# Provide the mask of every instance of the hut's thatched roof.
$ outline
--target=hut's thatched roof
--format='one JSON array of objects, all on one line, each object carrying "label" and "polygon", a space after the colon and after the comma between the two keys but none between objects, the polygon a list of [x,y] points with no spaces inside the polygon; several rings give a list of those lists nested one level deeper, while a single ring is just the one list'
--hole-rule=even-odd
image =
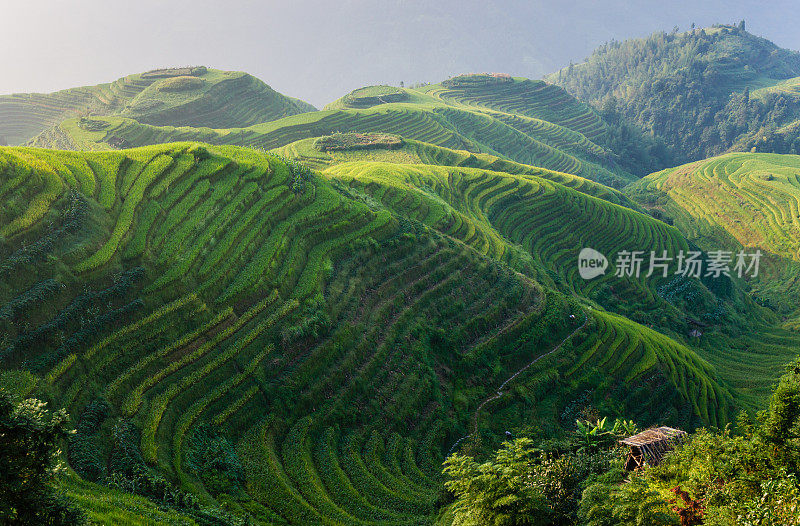
[{"label": "hut's thatched roof", "polygon": [[672,450],[675,444],[683,441],[688,434],[684,431],[664,426],[646,430],[636,435],[620,440],[620,443],[627,445],[631,447],[631,451],[626,462],[626,470],[639,469],[645,461],[651,465],[655,465],[659,464],[665,455]]},{"label": "hut's thatched roof", "polygon": [[642,446],[659,442],[666,441],[670,442],[674,440],[680,441],[688,434],[684,431],[664,426],[660,427],[652,428],[619,441],[622,443],[631,446]]}]

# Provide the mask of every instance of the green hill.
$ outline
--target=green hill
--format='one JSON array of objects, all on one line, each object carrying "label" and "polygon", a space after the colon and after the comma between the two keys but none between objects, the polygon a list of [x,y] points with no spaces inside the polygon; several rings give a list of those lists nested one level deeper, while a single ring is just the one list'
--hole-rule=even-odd
[{"label": "green hill", "polygon": [[[748,96],[751,91],[776,85],[785,80],[800,75],[800,53],[779,48],[771,42],[746,32],[742,26],[717,26],[680,33],[657,33],[647,38],[608,43],[600,47],[583,63],[572,65],[548,76],[547,80],[563,87],[580,100],[592,103],[606,120],[613,121],[617,115],[663,140],[672,150],[671,159],[661,167],[709,157],[739,146],[740,136],[758,136],[788,118],[785,98],[774,95],[759,101]],[[787,153],[791,150],[777,146],[771,151],[765,142],[758,150]],[[798,113],[792,109],[789,120],[796,120]]]},{"label": "green hill", "polygon": [[310,104],[281,95],[259,80],[245,73],[214,70],[202,67],[157,70],[128,76],[108,84],[70,89],[50,94],[20,94],[0,96],[0,135],[8,144],[20,144],[53,127],[65,119],[81,116],[121,114],[149,124],[223,127],[246,126],[286,116],[315,110]]},{"label": "green hill", "polygon": [[[548,170],[503,159],[492,155],[452,149],[389,135],[392,141],[389,145],[380,143],[381,135],[377,135],[378,141],[374,140],[375,134],[359,134],[363,141],[368,141],[367,147],[354,147],[347,145],[348,139],[356,134],[336,134],[319,138],[302,139],[272,151],[285,157],[297,160],[314,169],[324,169],[335,164],[357,161],[378,161],[399,164],[414,164],[477,168],[517,175],[533,175],[550,180],[579,191],[611,202],[636,209],[637,204],[619,191],[585,178],[567,173]],[[344,143],[342,147],[333,147],[328,144],[320,147],[320,140]]]},{"label": "green hill", "polygon": [[[428,524],[437,513],[441,460],[454,441],[467,432],[478,404],[533,359],[566,342],[515,379],[511,393],[484,410],[477,439],[484,447],[497,445],[504,430],[534,426],[555,434],[574,417],[568,408],[587,403],[602,412],[679,425],[722,424],[732,417],[739,395],[711,364],[683,341],[680,322],[690,306],[717,302],[715,293],[694,279],[692,298],[666,300],[657,293],[662,280],[606,277],[595,283],[576,280],[572,261],[582,241],[605,251],[624,241],[674,248],[688,246],[678,230],[643,214],[559,183],[552,172],[503,173],[484,168],[358,161],[331,164],[320,175],[273,155],[236,147],[177,143],[121,151],[69,152],[22,148],[0,148],[0,317],[3,382],[30,385],[27,391],[71,412],[78,430],[66,449],[72,467],[84,479],[134,491],[195,518],[208,507],[267,523]],[[128,497],[91,486],[81,503],[101,515],[103,501],[121,507]],[[675,324],[674,338],[602,309],[641,312],[645,323]],[[154,514],[143,501],[127,500],[129,513]],[[80,483],[71,482],[72,494],[82,493]],[[187,493],[202,507],[187,505]],[[416,143],[417,151],[437,149]],[[616,294],[635,299],[618,303]]]},{"label": "green hill", "polygon": [[[771,122],[788,122],[799,99],[793,78],[800,59],[736,28],[720,27],[609,45],[553,80],[595,97],[596,110],[554,84],[496,74],[468,74],[414,89],[368,85],[318,110],[281,95],[248,74],[195,68],[156,70],[105,85],[42,95],[0,97],[0,136],[25,147],[0,147],[0,388],[68,410],[76,431],[63,447],[70,468],[58,484],[98,524],[432,524],[450,501],[443,491],[442,460],[455,449],[478,455],[496,449],[510,432],[558,441],[568,437],[576,419],[599,414],[688,429],[726,426],[740,410],[760,411],[783,367],[800,352],[800,314],[794,301],[800,281],[800,156],[754,153],[729,154],[636,177],[675,154],[697,155],[716,144],[694,135],[692,149],[664,132],[698,104],[716,100],[731,123],[742,100],[748,127],[769,113]],[[759,277],[646,272],[648,255],[743,249],[765,252]],[[577,263],[583,248],[595,249],[611,264],[605,273],[585,280]],[[643,251],[642,273],[626,274],[617,258],[625,251]],[[669,105],[647,89],[688,88]],[[715,81],[695,91],[696,74]],[[636,111],[642,120],[630,124],[626,111]]]},{"label": "green hill", "polygon": [[657,209],[691,239],[707,250],[725,249],[735,251],[760,249],[764,254],[762,278],[753,284],[758,294],[770,304],[791,312],[796,310],[796,303],[788,299],[795,294],[797,277],[800,270],[800,211],[797,206],[800,201],[800,157],[793,155],[734,153],[654,173],[627,189],[627,194],[649,208]]},{"label": "green hill", "polygon": [[[596,138],[603,138],[602,123],[594,112],[559,89],[530,81],[513,80],[521,86],[518,95],[524,99],[520,106],[504,106],[511,95],[505,92],[486,93],[487,105],[466,105],[454,97],[429,95],[418,90],[398,89],[404,102],[389,102],[379,97],[349,95],[330,105],[326,111],[306,113],[242,128],[214,129],[148,125],[138,120],[120,117],[93,117],[91,121],[71,119],[33,139],[30,145],[71,149],[107,149],[117,147],[132,147],[185,140],[271,149],[284,146],[297,140],[342,132],[372,132],[401,134],[404,138],[422,141],[449,148],[464,149],[477,153],[486,153],[517,162],[573,174],[619,188],[635,180],[611,150],[594,142],[578,130],[589,133]],[[385,88],[365,88],[367,93]],[[436,94],[434,87],[429,86],[424,89]]]},{"label": "green hill", "polygon": [[[588,283],[577,278],[569,261],[582,246],[592,246],[609,255],[622,246],[636,247],[665,246],[663,241],[632,237],[612,225],[633,222],[632,231],[645,231],[652,228],[649,218],[602,204],[596,210],[594,204],[563,195],[544,200],[540,193],[534,201],[523,200],[519,203],[528,215],[539,209],[545,218],[549,210],[558,210],[563,226],[561,230],[529,220],[522,221],[523,227],[537,242],[530,245],[523,244],[545,269],[538,278],[558,288],[573,287],[601,304],[680,339],[690,331],[680,316],[687,315],[706,324],[704,339],[691,342],[702,356],[716,366],[723,376],[752,407],[757,407],[769,393],[769,382],[798,350],[798,341],[793,331],[799,325],[795,316],[783,324],[785,328],[769,326],[775,321],[758,323],[743,337],[740,327],[750,326],[761,310],[740,291],[737,283],[726,294],[719,283],[705,282],[717,292],[712,293],[703,286],[690,285],[679,277],[659,283],[629,284],[623,287],[618,280],[601,278]],[[643,207],[619,196],[612,190],[577,177],[500,160],[490,156],[450,150],[414,141],[403,141],[402,146],[381,147],[380,143],[367,149],[338,149],[321,152],[312,139],[297,142],[278,150],[282,155],[298,159],[324,170],[327,175],[347,174],[351,185],[368,183],[365,190],[373,194],[377,183],[391,185],[393,190],[379,193],[382,200],[395,197],[397,190],[410,191],[406,185],[395,187],[403,180],[426,181],[419,173],[452,173],[464,168],[498,171],[525,176],[532,175],[633,210],[645,210],[676,225],[681,232],[688,232],[692,250],[696,242],[707,251],[716,250],[728,244],[708,243],[693,234],[697,228],[676,220],[660,206],[653,206],[648,197],[642,198],[640,189],[645,182],[633,186],[625,193],[642,201]],[[764,280],[743,284],[759,302],[775,307],[793,295],[786,288],[794,273],[785,261],[773,260],[766,256],[762,273],[770,277],[770,268],[788,277],[782,281]],[[496,223],[490,210],[482,209],[481,219],[486,219],[507,238],[516,240],[514,232],[502,223]],[[680,237],[666,244],[673,253],[687,247]],[[720,208],[716,215],[722,216],[728,200],[715,199]],[[773,156],[779,164],[790,165],[792,157]],[[747,358],[757,347],[763,353],[758,361]],[[711,193],[706,188],[698,192],[693,183],[691,191],[697,196]],[[441,183],[424,182],[423,188],[441,188]],[[551,251],[559,251],[569,259],[553,258]],[[563,204],[571,201],[578,207],[573,212]],[[453,204],[453,193],[444,194],[447,202]],[[435,164],[445,167],[443,171],[424,164]],[[474,205],[464,203],[464,209],[473,211]],[[415,165],[402,171],[398,164]],[[347,143],[343,136],[336,136],[337,141]],[[420,197],[425,202],[430,194],[423,193]],[[775,289],[767,296],[765,286]],[[446,211],[432,215],[447,215]]]},{"label": "green hill", "polygon": [[739,134],[731,150],[737,151],[768,152],[797,154],[800,150],[800,94],[797,89],[800,84],[800,77],[793,78],[737,96],[732,96],[727,108],[730,115],[728,120],[733,121]]},{"label": "green hill", "polygon": [[[415,90],[382,86],[376,86],[359,89],[328,105],[325,109],[353,109],[373,107],[384,104],[406,102],[420,104],[443,102],[449,106],[486,113],[508,124],[533,127],[534,123],[538,123],[542,133],[552,130],[553,138],[560,133],[563,145],[578,141],[588,145],[593,142],[601,145],[606,133],[606,125],[590,107],[576,100],[559,87],[539,81],[501,75],[469,74],[455,77],[436,85],[424,86]],[[519,117],[535,119],[533,123]]]},{"label": "green hill", "polygon": [[377,86],[369,86],[357,89],[345,96],[325,106],[323,110],[352,109],[360,109],[367,108],[383,104],[403,102],[415,102],[419,103],[432,102],[436,102],[433,98],[424,96],[416,90],[395,87],[384,85]]},{"label": "green hill", "polygon": [[473,74],[454,77],[436,85],[425,86],[420,90],[437,98],[476,108],[488,108],[509,115],[520,115],[542,120],[570,129],[583,135],[592,141],[600,143],[606,134],[605,124],[595,112],[585,104],[578,101],[557,86],[539,81],[500,75]]}]

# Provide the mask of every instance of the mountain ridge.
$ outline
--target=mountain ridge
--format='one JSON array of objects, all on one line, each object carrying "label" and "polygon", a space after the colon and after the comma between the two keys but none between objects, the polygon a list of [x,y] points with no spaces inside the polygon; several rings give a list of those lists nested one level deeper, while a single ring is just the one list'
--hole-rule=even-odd
[{"label": "mountain ridge", "polygon": [[[607,118],[618,115],[666,142],[673,149],[671,161],[661,168],[714,156],[736,147],[740,136],[757,135],[773,122],[775,109],[785,104],[779,97],[766,100],[760,105],[750,104],[749,91],[776,86],[780,82],[800,75],[800,53],[780,48],[771,42],[746,32],[744,25],[734,26],[721,25],[678,33],[659,32],[645,38],[610,42],[600,47],[582,63],[569,66],[545,77],[549,81],[562,86],[581,100],[592,104]],[[772,149],[759,145],[759,151],[789,152]],[[745,108],[743,116],[739,114],[741,106]]]},{"label": "mountain ridge", "polygon": [[[226,84],[238,82],[240,91],[234,93],[234,97],[245,96],[255,117],[238,117],[229,110],[227,120],[221,123],[230,125],[233,117],[240,126],[259,122],[261,118],[272,118],[276,115],[293,114],[314,110],[310,104],[280,95],[261,81],[244,72],[225,72],[200,66],[183,68],[170,68],[129,75],[109,83],[62,90],[47,94],[39,93],[0,95],[0,134],[10,143],[23,143],[38,134],[70,117],[121,113],[145,118],[152,113],[153,108],[147,108],[142,94],[159,94],[158,85],[177,78],[196,79],[202,83],[194,86],[184,85],[182,89],[173,91],[172,104],[151,97],[148,102],[165,107],[193,103],[206,112],[215,111],[225,117],[226,109],[220,97],[231,97],[230,93],[226,94]],[[167,118],[174,122],[181,122],[181,111]],[[140,111],[127,107],[138,99]],[[184,96],[188,92],[192,98],[187,101],[180,100],[182,91]],[[212,121],[192,121],[190,116],[186,123],[198,122],[202,124]],[[199,115],[200,118],[214,118]]]}]

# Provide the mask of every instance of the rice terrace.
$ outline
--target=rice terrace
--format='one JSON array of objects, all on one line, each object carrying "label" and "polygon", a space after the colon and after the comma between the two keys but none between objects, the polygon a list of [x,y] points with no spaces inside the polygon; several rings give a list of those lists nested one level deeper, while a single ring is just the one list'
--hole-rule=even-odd
[{"label": "rice terrace", "polygon": [[[583,525],[800,525],[800,131],[800,54],[753,35],[743,20],[630,38],[625,30],[579,63],[525,60],[529,74],[449,71],[461,53],[426,75],[439,52],[398,60],[407,37],[387,28],[383,51],[390,67],[418,66],[417,82],[388,81],[354,54],[307,56],[320,69],[334,58],[364,65],[364,71],[346,67],[309,87],[302,59],[274,61],[274,68],[296,68],[270,78],[201,65],[169,67],[142,48],[153,69],[97,84],[39,93],[16,92],[1,81],[0,142],[0,523],[30,525]],[[171,37],[152,35],[164,56],[233,49],[258,39],[244,23],[235,39],[205,34],[191,50]],[[230,13],[213,8],[219,20],[233,21],[233,13],[299,15],[301,7],[233,5]],[[522,50],[517,32],[508,32],[509,48],[496,44],[483,51],[500,65]],[[353,34],[329,41],[343,50],[369,43],[376,35],[352,25]],[[323,107],[280,92],[266,83],[331,95]],[[184,36],[211,25],[210,14],[186,13]],[[386,13],[360,12],[359,16],[391,26],[392,1]],[[350,28],[319,1],[306,20],[327,16]],[[51,30],[76,19],[47,10]],[[31,13],[22,6],[9,9],[23,27]],[[444,15],[426,6],[420,28]],[[128,44],[120,44],[118,67],[128,68]],[[25,51],[10,58],[22,76]],[[532,9],[512,1],[507,16]],[[540,7],[555,19],[566,14],[554,6]],[[592,255],[591,273],[579,266],[584,254]],[[343,75],[351,87],[334,92]],[[451,24],[467,24],[453,12]]]}]

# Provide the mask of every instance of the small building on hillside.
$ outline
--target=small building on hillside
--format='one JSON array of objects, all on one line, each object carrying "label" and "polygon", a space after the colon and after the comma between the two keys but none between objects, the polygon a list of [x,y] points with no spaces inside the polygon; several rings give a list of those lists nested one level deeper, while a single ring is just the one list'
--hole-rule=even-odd
[{"label": "small building on hillside", "polygon": [[631,448],[625,463],[625,469],[628,471],[640,469],[646,463],[651,466],[658,465],[666,454],[678,444],[684,441],[687,436],[686,431],[663,426],[649,429],[619,441]]}]

